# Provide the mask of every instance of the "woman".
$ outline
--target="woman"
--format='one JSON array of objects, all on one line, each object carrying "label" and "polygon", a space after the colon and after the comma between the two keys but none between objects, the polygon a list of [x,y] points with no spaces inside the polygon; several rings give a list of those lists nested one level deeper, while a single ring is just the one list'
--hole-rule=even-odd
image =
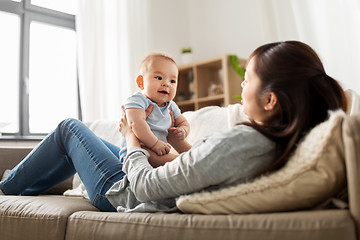
[{"label": "woman", "polygon": [[329,110],[346,109],[346,98],[342,89],[337,82],[326,74],[318,55],[308,46],[298,41],[289,41],[269,44],[260,47],[251,54],[247,65],[242,95],[244,110],[251,122],[238,125],[228,131],[214,134],[196,142],[192,148],[176,141],[170,136],[169,142],[180,151],[186,150],[171,162],[154,169],[149,162],[149,153],[140,147],[140,143],[127,123],[125,115],[121,121],[120,130],[126,139],[128,153],[123,166],[119,163],[117,155],[118,148],[97,138],[91,131],[78,121],[70,119],[65,120],[36,147],[10,174],[0,185],[2,192],[6,194],[15,194],[32,195],[40,193],[77,172],[85,185],[93,205],[104,211],[134,211],[147,212],[176,210],[175,198],[181,195],[205,189],[219,188],[248,181],[261,174],[280,169],[301,138],[316,125],[327,118]]}]

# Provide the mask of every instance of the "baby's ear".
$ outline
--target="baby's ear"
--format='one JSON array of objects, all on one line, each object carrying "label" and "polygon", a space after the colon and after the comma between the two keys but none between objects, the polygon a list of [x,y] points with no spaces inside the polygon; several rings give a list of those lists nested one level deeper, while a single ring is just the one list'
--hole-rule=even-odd
[{"label": "baby's ear", "polygon": [[137,86],[142,90],[144,89],[143,82],[143,76],[141,75],[139,75],[136,79]]}]

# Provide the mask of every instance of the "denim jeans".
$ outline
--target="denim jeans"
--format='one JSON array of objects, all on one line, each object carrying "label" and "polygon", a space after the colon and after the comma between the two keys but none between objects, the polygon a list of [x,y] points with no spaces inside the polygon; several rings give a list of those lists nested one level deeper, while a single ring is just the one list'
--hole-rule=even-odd
[{"label": "denim jeans", "polygon": [[92,204],[103,211],[117,211],[106,198],[105,194],[112,185],[124,177],[124,173],[118,155],[119,151],[118,147],[99,138],[80,121],[73,119],[66,119],[59,124],[56,129],[43,139],[41,143],[30,152],[28,156],[13,169],[5,180],[0,185],[0,189],[7,195],[37,195],[44,192],[59,183],[72,176],[77,172],[85,186]]}]

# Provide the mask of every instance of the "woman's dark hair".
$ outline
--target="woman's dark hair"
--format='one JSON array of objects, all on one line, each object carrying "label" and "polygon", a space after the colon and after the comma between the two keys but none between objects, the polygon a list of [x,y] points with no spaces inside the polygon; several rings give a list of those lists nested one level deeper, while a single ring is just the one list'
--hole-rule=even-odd
[{"label": "woman's dark hair", "polygon": [[260,125],[253,121],[247,124],[251,126],[263,134],[276,142],[280,153],[278,158],[272,165],[267,168],[262,170],[260,174],[278,169],[283,166],[301,138],[315,126],[328,118],[328,110],[342,109],[346,112],[347,104],[345,93],[338,82],[326,74],[322,62],[314,50],[304,43],[296,41],[287,41],[267,44],[259,47],[250,55],[249,60],[254,57],[255,63],[255,71],[261,81],[259,97],[266,93],[273,92],[277,98],[277,113],[274,117],[277,121],[270,126],[264,125]]}]

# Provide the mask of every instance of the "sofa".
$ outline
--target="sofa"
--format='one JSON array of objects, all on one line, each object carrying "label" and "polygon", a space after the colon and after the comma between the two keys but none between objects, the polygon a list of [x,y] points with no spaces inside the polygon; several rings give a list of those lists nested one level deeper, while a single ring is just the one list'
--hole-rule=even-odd
[{"label": "sofa", "polygon": [[[90,203],[86,196],[86,191],[76,175],[40,196],[0,196],[0,240],[64,239],[68,240],[113,239],[274,239],[342,239],[351,240],[360,239],[360,153],[360,125],[359,102],[355,93],[347,91],[352,103],[347,114],[333,114],[332,123],[319,127],[316,132],[311,131],[308,138],[313,138],[309,145],[303,144],[293,156],[292,164],[305,166],[295,173],[289,170],[291,166],[277,172],[248,183],[211,192],[203,192],[182,196],[176,200],[180,210],[175,213],[113,213],[101,212]],[[237,122],[246,119],[239,104],[226,107],[209,107],[193,112],[184,113],[192,126],[188,141],[192,142],[204,135],[233,126]],[[8,169],[12,168],[30,152],[31,148],[1,147],[0,152],[0,176]],[[88,125],[97,135],[116,144],[119,140],[116,121],[97,121]],[[335,163],[335,169],[327,168],[330,157]],[[325,146],[316,146],[317,142],[323,142]],[[311,161],[301,161],[305,158],[315,158]],[[289,179],[283,176],[290,175]]]}]

